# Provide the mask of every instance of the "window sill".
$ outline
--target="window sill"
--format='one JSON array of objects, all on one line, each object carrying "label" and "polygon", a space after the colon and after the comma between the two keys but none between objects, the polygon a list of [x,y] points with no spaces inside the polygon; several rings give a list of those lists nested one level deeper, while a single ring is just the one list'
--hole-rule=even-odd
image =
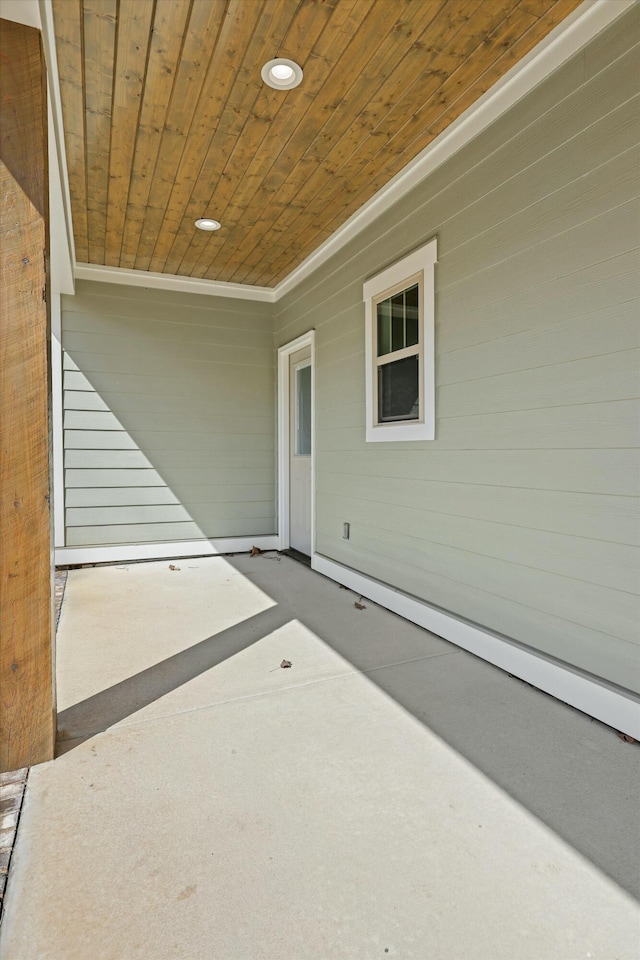
[{"label": "window sill", "polygon": [[423,423],[410,423],[395,422],[373,426],[366,425],[366,442],[380,442],[413,441],[421,440],[426,441],[435,439],[435,424]]}]

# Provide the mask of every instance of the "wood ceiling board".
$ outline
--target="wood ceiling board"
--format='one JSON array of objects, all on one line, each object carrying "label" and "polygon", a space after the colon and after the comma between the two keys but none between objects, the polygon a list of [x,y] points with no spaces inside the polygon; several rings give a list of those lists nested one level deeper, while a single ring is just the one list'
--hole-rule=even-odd
[{"label": "wood ceiling board", "polygon": [[126,217],[128,193],[134,158],[136,139],[130,132],[137,129],[144,86],[147,55],[154,10],[154,0],[138,0],[135,4],[124,5],[119,12],[116,61],[118,66],[114,79],[112,114],[112,133],[109,158],[109,172],[106,226],[105,261],[107,265],[113,266],[118,264]]},{"label": "wood ceiling board", "polygon": [[86,148],[88,242],[90,262],[105,263],[106,211],[108,192],[109,161],[112,126],[111,119],[116,27],[117,0],[84,0],[83,35],[83,48],[85,64],[95,67],[84,71],[85,98],[85,126]]},{"label": "wood ceiling board", "polygon": [[[53,0],[77,256],[87,262],[202,278],[273,286],[287,275],[581,2],[576,0],[250,0]],[[278,54],[300,62],[305,74],[302,85],[290,91],[272,91],[259,78],[262,64]],[[219,218],[224,226],[215,234],[201,234],[193,221],[203,214]]]},{"label": "wood ceiling board", "polygon": [[[312,138],[308,123],[299,125],[286,147],[274,161],[268,175],[261,183],[263,198],[249,197],[245,202],[250,211],[243,221],[245,228],[240,259],[237,254],[239,243],[226,245],[215,265],[226,276],[232,276],[237,266],[243,263],[247,252],[262,240],[266,223],[272,223],[281,212],[304,205],[296,200],[303,186],[319,176],[321,189],[325,189],[333,173],[330,162],[322,159],[333,143],[339,141],[356,117],[361,118],[372,96],[383,82],[394,62],[406,85],[408,73],[403,69],[404,55],[415,42],[415,36],[432,18],[444,4],[432,1],[417,6],[412,12],[410,2],[386,6],[389,17],[385,25],[378,17],[369,23],[371,42],[364,45],[366,61],[358,60],[350,74],[354,82],[348,87],[349,74],[341,68],[348,63],[355,40],[345,51],[334,72],[335,82],[328,84],[314,103],[317,119],[317,134]],[[377,68],[379,62],[386,64],[380,72]],[[362,47],[361,36],[357,40],[358,47]],[[477,6],[482,0],[471,0]],[[387,27],[385,36],[382,31],[383,26]]]},{"label": "wood ceiling board", "polygon": [[[502,24],[497,39],[507,52],[483,75],[474,60],[474,55],[467,58],[457,70],[453,72],[428,102],[428,109],[423,108],[419,113],[417,126],[422,130],[419,136],[409,147],[409,156],[414,156],[432,141],[451,121],[455,119],[487,89],[515,63],[514,48],[510,43],[509,34],[513,32],[512,18],[508,17]],[[404,144],[401,132],[385,143],[384,151],[373,157],[369,166],[370,177],[366,186],[361,192],[349,198],[346,212],[350,215],[354,212],[404,167],[407,154],[403,154]],[[265,271],[271,278],[274,274],[280,279],[288,274],[287,258],[281,258],[280,263],[268,262]],[[329,229],[321,229],[310,237],[305,235],[309,254],[333,231]],[[352,179],[347,172],[343,183],[336,177],[336,187],[343,199],[349,196]],[[456,98],[454,106],[440,113],[434,122],[433,115],[436,106],[445,106],[455,92],[461,89],[465,92]],[[306,228],[302,223],[297,230],[291,229],[285,242],[298,245]],[[527,44],[518,51],[518,58],[537,42],[538,36],[534,38],[527,34]],[[390,153],[393,160],[384,167],[381,162]],[[330,205],[334,199],[334,193],[325,198],[326,205]],[[352,178],[357,183],[367,180],[364,176]],[[258,277],[262,275],[255,271],[246,276]],[[490,74],[491,80],[483,82]],[[322,226],[322,214],[318,222]],[[467,86],[466,80],[472,81]]]},{"label": "wood ceiling board", "polygon": [[[248,77],[244,90],[255,90],[252,104],[239,103],[237,112],[238,118],[234,129],[227,127],[212,146],[214,155],[227,158],[212,195],[208,199],[206,209],[215,210],[214,215],[224,223],[227,204],[239,182],[245,182],[247,170],[253,158],[266,152],[265,139],[269,130],[275,128],[282,132],[292,128],[292,116],[283,110],[286,104],[294,104],[296,100],[259,82],[256,87]],[[268,62],[275,50],[284,57],[298,56],[305,45],[309,48],[325,26],[333,6],[328,4],[299,4],[299,15],[292,20],[293,4],[289,1],[285,8],[289,11],[287,29],[282,31],[278,43],[274,36],[264,44],[257,57],[257,62]],[[212,248],[219,250],[221,244],[204,242],[195,266],[191,266],[196,250],[189,249],[189,274],[205,276],[212,263]],[[186,266],[182,260],[177,268],[186,272]],[[245,214],[241,215],[242,231],[246,229],[244,222]],[[223,250],[228,246],[229,236],[223,242]],[[245,212],[249,203],[245,201],[242,208]],[[306,99],[311,100],[307,87]]]},{"label": "wood ceiling board", "polygon": [[[409,150],[416,155],[436,136],[448,127],[450,123],[463,113],[465,109],[473,104],[481,93],[485,92],[519,60],[535,46],[556,24],[555,19],[551,26],[541,21],[537,22],[517,41],[506,49],[501,58],[495,61],[488,70],[474,81],[473,85],[469,87],[452,103],[443,102],[441,111],[409,146]],[[396,168],[392,165],[386,165],[378,169],[379,186],[383,185],[394,175],[391,171]],[[554,7],[563,6],[565,10],[565,16],[578,6],[581,0],[556,0]],[[356,208],[364,202],[360,195],[355,198]],[[460,73],[468,69],[468,64],[460,68]],[[457,78],[457,74],[451,78],[453,84]]]},{"label": "wood ceiling board", "polygon": [[220,43],[227,43],[231,38],[222,31],[226,7],[224,0],[196,0],[191,9],[184,45],[175,74],[174,86],[166,114],[154,172],[134,262],[137,268],[156,270],[150,265],[157,243],[164,237],[163,224],[165,220],[166,234],[171,232],[171,200],[176,183],[184,189],[194,182],[200,167],[200,149],[204,150],[219,111],[213,95],[216,72],[216,56],[220,56]]},{"label": "wood ceiling board", "polygon": [[[253,116],[260,115],[261,109],[255,107],[258,99],[275,104],[274,99],[263,93],[264,85],[255,79],[255,65],[272,58],[273,50],[279,47],[299,4],[296,0],[267,0],[263,7],[256,3],[252,10],[255,20],[247,21],[246,9],[241,0],[238,10],[239,37],[234,45],[239,52],[235,62],[223,67],[228,73],[229,83],[225,103],[215,124],[199,169],[196,184],[185,184],[178,178],[172,199],[172,205],[166,220],[173,228],[158,242],[149,269],[169,271],[169,261],[176,264],[176,273],[187,250],[195,260],[199,256],[209,237],[194,229],[194,221],[201,216],[212,216],[219,220],[218,208],[211,209],[211,187],[220,181],[222,172],[230,152],[238,141],[247,139],[247,126]],[[213,75],[216,83],[218,71]]]},{"label": "wood ceiling board", "polygon": [[[242,138],[237,138],[215,187],[216,214],[224,223],[240,221],[246,214],[249,197],[253,195],[272,160],[276,146],[284,140],[286,131],[296,125],[300,100],[264,86],[262,92],[264,99],[256,108],[247,122]],[[285,41],[279,51],[284,57],[298,56],[305,43],[312,45],[323,29],[335,2],[328,4],[307,4],[293,23]],[[305,97],[314,96],[327,72],[324,63],[318,75],[318,63],[313,59],[305,68]],[[211,238],[212,243],[203,245],[201,256],[211,266],[212,251],[219,248],[215,246],[215,238]],[[185,249],[183,245],[180,262],[176,260],[175,269],[179,269]],[[154,269],[162,270],[163,264],[156,260]],[[206,209],[211,209],[213,202],[210,195]],[[342,2],[340,12],[345,10],[349,4]],[[187,220],[181,225],[186,229],[191,229]],[[174,268],[173,260],[166,267]]]},{"label": "wood ceiling board", "polygon": [[[398,127],[409,125],[427,95],[435,91],[455,62],[456,38],[461,36],[465,51],[458,55],[462,61],[486,35],[492,24],[503,21],[507,11],[513,8],[517,0],[498,0],[489,7],[480,0],[469,0],[454,6],[449,3],[443,6],[435,20],[428,28],[428,46],[422,50],[422,63],[410,62],[413,71],[403,71],[401,61],[396,72],[403,82],[396,86],[396,76],[390,77],[388,96],[383,97],[382,121],[371,127],[364,126],[360,142],[354,145],[349,138],[344,148],[347,160],[336,169],[331,169],[334,150],[329,152],[326,164],[319,165],[315,175],[303,180],[299,198],[283,197],[278,218],[273,220],[272,241],[266,254],[272,264],[274,254],[281,254],[284,245],[291,249],[289,225],[299,218],[299,210],[313,211],[313,221],[331,214],[339,204],[344,208],[347,200],[356,190],[360,183],[359,176],[366,178],[367,190],[370,185],[370,176],[366,176],[367,144],[372,157],[386,150],[392,134]],[[253,250],[247,252],[240,269],[230,276],[261,274],[256,268],[264,252],[259,225]],[[399,170],[407,161],[395,160],[395,165]],[[469,34],[469,25],[473,18],[475,33]],[[339,141],[334,149],[339,157]]]},{"label": "wood ceiling board", "polygon": [[[427,99],[427,118],[438,108],[439,93],[444,81],[480,47],[483,63],[493,55],[493,46],[485,40],[497,25],[503,26],[518,0],[504,0],[489,5],[472,0],[469,3],[446,7],[436,29],[431,28],[430,48],[431,58],[426,67],[411,84],[390,101],[391,107],[378,125],[366,133],[339,170],[312,196],[305,197],[306,205],[315,211],[314,222],[321,232],[331,210],[338,204],[351,212],[354,208],[352,199],[362,188],[367,200],[376,190],[381,177],[378,165],[383,157],[387,163],[391,154],[391,174],[387,173],[385,182],[398,172],[419,150],[412,153],[402,150],[403,143],[420,124],[415,118]],[[311,245],[312,238],[299,216],[290,208],[284,211],[273,228],[275,239],[261,269],[252,252],[245,259],[242,270],[233,275],[262,275],[265,270],[278,272],[287,256],[284,251],[301,238],[305,249],[309,252],[318,244]],[[405,131],[400,139],[401,149],[396,152],[391,145],[398,129]],[[298,225],[292,231],[291,226],[296,220]],[[423,136],[425,144],[432,138]],[[254,269],[247,270],[253,261]],[[321,239],[331,234],[331,229]]]},{"label": "wood ceiling board", "polygon": [[[231,226],[225,237],[219,258],[214,258],[204,276],[209,279],[219,271],[218,260],[224,257],[225,261],[234,255],[243,242],[247,226],[256,223],[251,202],[257,194],[264,178],[282,151],[287,132],[297,129],[305,114],[314,103],[329,73],[351,39],[358,20],[366,15],[366,6],[357,0],[342,0],[332,15],[332,31],[321,32],[322,23],[315,23],[303,32],[303,14],[294,24],[293,36],[288,38],[282,53],[291,58],[301,45],[295,43],[295,27],[305,37],[310,51],[304,62],[304,82],[302,87],[288,94],[281,91],[273,91],[281,105],[274,118],[277,122],[268,123],[260,145],[246,165],[242,167],[242,156],[238,156],[243,149],[242,140],[237,144],[228,162],[235,165],[236,171],[243,171],[234,177],[226,176],[223,183],[216,188],[216,202],[222,196],[222,207],[216,207],[224,224],[238,224],[235,230]],[[191,264],[184,263],[185,273]],[[225,191],[227,183],[234,189]],[[318,6],[319,11],[324,11],[324,6]]]},{"label": "wood ceiling board", "polygon": [[[474,88],[469,88],[456,99],[451,101],[447,107],[430,127],[430,133],[437,136],[481,96],[485,93],[556,26],[578,6],[582,0],[544,0],[539,6],[553,6],[549,13],[534,22],[530,29],[507,47],[503,55],[489,67],[475,83]],[[520,5],[529,10],[534,4],[534,0],[521,1]],[[410,145],[409,149],[413,150],[415,145]],[[461,70],[459,76],[463,75]]]},{"label": "wood ceiling board", "polygon": [[[307,145],[312,144],[325,126],[338,114],[348,113],[348,118],[353,119],[345,94],[369,64],[377,59],[377,51],[381,41],[399,22],[399,13],[408,16],[410,3],[406,3],[372,4],[365,18],[335,67],[302,124],[294,132],[261,184],[261,191],[266,193],[266,201],[262,204],[258,201],[242,247],[240,263],[250,268],[254,262],[251,255],[262,239],[268,236],[269,247],[273,241],[272,226],[280,215],[286,211],[300,188],[313,171],[313,163],[306,158]],[[323,169],[323,179],[326,183],[330,180]]]},{"label": "wood ceiling board", "polygon": [[[248,210],[248,202],[241,207],[236,217],[229,218],[223,212],[228,185],[247,182],[247,160],[253,147],[252,136],[255,126],[252,119],[259,123],[262,116],[266,130],[259,137],[251,158],[263,158],[267,170],[286,142],[290,131],[294,130],[316,100],[311,94],[313,79],[307,70],[303,87],[287,92],[273,90],[262,83],[259,72],[254,70],[251,85],[257,92],[259,106],[247,120],[241,137],[231,144],[231,155],[220,157],[218,171],[222,170],[222,175],[207,184],[207,209],[223,223],[222,234],[207,238],[200,235],[192,241],[194,213],[200,215],[192,207],[185,216],[178,238],[163,269],[189,276],[202,251],[214,249],[218,253],[222,242],[225,246],[238,238],[241,242],[246,230],[245,218]],[[313,49],[314,39],[323,35],[330,15],[333,22],[334,4],[319,4],[306,1],[299,6],[292,28],[299,58],[306,64],[306,58],[302,54]],[[321,62],[322,80],[316,87],[315,93],[319,93],[328,73],[328,63]],[[224,174],[225,167],[229,167],[234,153],[236,160],[232,177]],[[289,49],[288,37],[284,36],[279,53]],[[306,22],[309,30],[305,33],[299,21]],[[273,47],[264,60],[272,59]],[[262,182],[264,171],[258,180],[258,187]]]},{"label": "wood ceiling board", "polygon": [[[442,15],[429,29],[429,50],[433,58],[427,69],[415,80],[415,72],[409,80],[402,72],[400,64],[397,72],[401,74],[404,96],[398,93],[397,87],[386,103],[393,102],[396,118],[391,126],[392,131],[403,117],[412,116],[424,100],[424,89],[428,80],[435,89],[440,78],[446,76],[453,66],[456,50],[455,37],[462,37],[461,46],[458,56],[461,63],[477,45],[483,42],[493,26],[504,21],[506,16],[515,6],[516,0],[486,5],[477,0],[470,0],[468,4],[447,5],[441,10]],[[304,189],[295,199],[291,199],[292,190],[287,191],[276,200],[282,211],[277,221],[272,212],[271,221],[277,224],[270,234],[267,256],[273,256],[274,251],[280,251],[286,258],[292,249],[301,248],[288,232],[288,224],[293,220],[306,221],[300,233],[308,233],[308,220],[317,221],[320,215],[332,215],[338,205],[345,206],[345,199],[353,192],[358,181],[353,170],[347,167],[342,185],[336,191],[334,171],[322,164],[317,170],[316,177],[303,175]],[[260,229],[264,221],[263,211],[259,211],[257,237],[250,236],[245,243],[243,267],[251,266],[265,247]],[[262,277],[262,271],[241,271],[223,274],[225,279],[238,281],[240,276]],[[298,186],[295,171],[287,180],[287,188]],[[373,139],[375,151],[384,145],[384,139]],[[404,165],[407,160],[398,158],[394,173]],[[316,208],[309,201],[309,194],[316,193]],[[254,251],[245,252],[250,240],[254,240]],[[412,91],[416,91],[415,102],[406,102]],[[287,252],[282,251],[279,244],[279,233]],[[365,171],[362,175],[369,184],[371,176]],[[469,31],[469,22],[474,24],[474,32]],[[296,208],[304,209],[304,216]],[[303,247],[310,252],[313,247]],[[361,112],[354,108],[353,114]]]},{"label": "wood ceiling board", "polygon": [[136,137],[135,160],[131,178],[119,264],[113,264],[128,268],[134,268],[137,249],[144,221],[166,117],[173,91],[177,64],[181,54],[191,5],[183,0],[171,3],[162,2],[156,6],[146,68],[146,78],[138,128],[132,135]]},{"label": "wood ceiling board", "polygon": [[[156,241],[152,255],[162,263],[175,242],[183,242],[187,245],[201,236],[193,225],[197,216],[202,216],[204,211],[200,210],[186,227],[185,209],[195,189],[213,137],[224,115],[224,109],[237,72],[241,66],[247,40],[253,34],[263,6],[262,0],[247,7],[243,5],[242,0],[230,0],[225,13],[206,73],[196,117],[185,140],[184,148],[170,195],[166,212],[166,219],[160,231],[155,231]],[[169,272],[161,265],[159,272]],[[181,231],[180,226],[184,219],[185,226]],[[136,267],[140,268],[140,261],[136,260]]]},{"label": "wood ceiling board", "polygon": [[[265,258],[253,271],[239,271],[227,279],[239,282],[240,275],[245,278],[242,282],[261,284],[265,275],[277,283],[290,272],[288,250],[292,247],[305,250],[306,257],[334,231],[326,211],[339,201],[343,203],[347,218],[404,167],[416,155],[536,44],[559,21],[554,17],[551,26],[542,19],[534,20],[520,5],[505,16],[491,36],[501,54],[496,60],[492,58],[490,67],[483,72],[485,47],[484,41],[477,45],[473,53],[462,57],[456,70],[449,49],[432,63],[437,76],[443,74],[448,78],[435,90],[429,86],[426,102],[411,117],[403,129],[397,121],[388,125],[388,130],[397,130],[380,145],[370,139],[371,147],[379,146],[378,152],[369,154],[369,163],[364,172],[346,167],[333,177],[332,190],[321,197],[324,208],[318,210],[315,231],[309,233],[302,217],[294,221],[288,211],[273,228],[274,234],[282,229],[285,236],[272,242],[269,259]],[[553,4],[550,15],[561,5],[565,16],[578,5],[579,0],[560,0]],[[406,128],[415,123],[421,133],[406,146]],[[367,159],[366,147],[360,147],[357,153],[358,159]],[[352,183],[365,184],[360,191],[354,194]],[[397,108],[401,115],[403,105],[401,100]],[[549,4],[543,1],[541,8],[549,8]],[[512,43],[513,35],[520,38]],[[308,206],[315,206],[312,199]]]}]

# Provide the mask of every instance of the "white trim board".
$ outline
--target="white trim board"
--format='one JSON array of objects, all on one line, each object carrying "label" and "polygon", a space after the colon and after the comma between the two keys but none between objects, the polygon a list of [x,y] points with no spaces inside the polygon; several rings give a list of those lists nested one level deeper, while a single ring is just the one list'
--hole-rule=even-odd
[{"label": "white trim board", "polygon": [[255,301],[274,303],[274,288],[228,283],[210,280],[131,269],[80,263],[75,265],[75,279],[81,279],[157,289],[161,289]]},{"label": "white trim board", "polygon": [[256,537],[220,538],[160,543],[97,546],[65,547],[55,549],[55,566],[141,560],[170,559],[186,557],[206,556],[248,552],[254,547],[258,547],[261,551],[278,549],[276,535],[266,536],[261,535]]},{"label": "white trim board", "polygon": [[283,280],[274,288],[236,284],[170,275],[84,264],[76,264],[75,274],[77,278],[255,300],[276,303],[372,223],[376,219],[539,84],[629,9],[637,0],[585,0],[581,4],[484,94],[453,122]]},{"label": "white trim board", "polygon": [[49,157],[51,276],[52,290],[57,293],[74,294],[74,282],[75,247],[68,171],[64,135],[64,127],[52,7],[50,0],[38,0],[42,40],[47,71],[49,127]]},{"label": "white trim board", "polygon": [[290,409],[289,396],[290,368],[289,359],[292,354],[306,347],[311,349],[311,384],[312,400],[311,449],[311,550],[313,555],[315,548],[315,329],[278,348],[277,383],[277,439],[278,445],[277,464],[278,486],[278,549],[283,550],[290,546],[289,537],[289,459],[290,437]]},{"label": "white trim board", "polygon": [[51,408],[52,430],[52,454],[54,537],[54,544],[56,548],[65,546],[65,497],[64,470],[63,387],[63,353],[61,345],[61,329],[60,294],[53,293],[51,299],[51,323],[52,327],[51,344],[51,385],[52,397]]},{"label": "white trim board", "polygon": [[453,616],[343,565],[318,554],[313,554],[311,568],[378,604],[531,684],[543,691],[620,731],[640,740],[640,701],[593,679],[513,644],[490,632]]}]

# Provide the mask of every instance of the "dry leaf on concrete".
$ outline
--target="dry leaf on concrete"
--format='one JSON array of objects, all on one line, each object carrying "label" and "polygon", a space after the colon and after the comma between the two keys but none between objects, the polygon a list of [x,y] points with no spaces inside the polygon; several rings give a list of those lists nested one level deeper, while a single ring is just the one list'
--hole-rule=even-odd
[{"label": "dry leaf on concrete", "polygon": [[355,602],[354,605],[355,608],[359,610],[362,610],[366,609],[366,606],[358,602]]},{"label": "dry leaf on concrete", "polygon": [[253,557],[261,554],[261,549],[255,546],[253,546],[250,552],[250,556]]},{"label": "dry leaf on concrete", "polygon": [[283,659],[281,663],[281,668],[291,668],[292,666],[292,662],[287,660]]},{"label": "dry leaf on concrete", "polygon": [[625,733],[620,732],[617,734],[619,738],[625,742],[631,743],[635,743],[636,742],[634,738],[629,735]]},{"label": "dry leaf on concrete", "polygon": [[181,568],[175,565],[171,564],[169,566],[169,570],[174,571],[179,571]]}]

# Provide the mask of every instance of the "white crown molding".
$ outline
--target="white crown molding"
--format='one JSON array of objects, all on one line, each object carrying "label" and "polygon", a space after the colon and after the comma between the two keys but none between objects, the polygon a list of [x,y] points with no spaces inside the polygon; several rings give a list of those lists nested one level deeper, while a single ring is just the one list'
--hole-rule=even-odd
[{"label": "white crown molding", "polygon": [[131,269],[79,263],[75,267],[75,279],[82,279],[158,289],[173,290],[191,293],[273,303],[275,299],[274,288],[237,284]]},{"label": "white crown molding", "polygon": [[[557,69],[639,0],[585,0],[580,5],[482,96],[452,123],[282,281],[273,288],[229,283],[134,270],[77,263],[75,270],[76,278],[149,287],[275,303],[286,295],[422,181]],[[48,0],[40,0],[45,10]]]}]

